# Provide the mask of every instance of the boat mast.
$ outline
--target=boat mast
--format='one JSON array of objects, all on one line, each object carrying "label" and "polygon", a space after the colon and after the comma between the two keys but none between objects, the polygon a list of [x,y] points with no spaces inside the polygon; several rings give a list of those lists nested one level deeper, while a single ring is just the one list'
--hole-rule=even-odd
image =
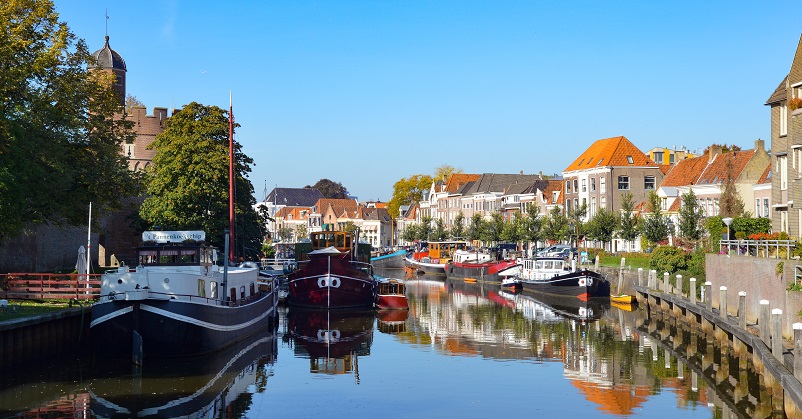
[{"label": "boat mast", "polygon": [[229,246],[228,257],[230,261],[234,261],[234,239],[235,235],[234,222],[234,163],[233,140],[233,99],[231,91],[230,93],[229,127],[229,228],[230,234],[227,241]]}]

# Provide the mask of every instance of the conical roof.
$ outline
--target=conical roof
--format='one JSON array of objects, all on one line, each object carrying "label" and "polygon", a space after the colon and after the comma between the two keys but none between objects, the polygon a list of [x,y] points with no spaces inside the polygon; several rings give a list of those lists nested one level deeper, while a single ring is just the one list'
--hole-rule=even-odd
[{"label": "conical roof", "polygon": [[126,65],[124,60],[120,54],[110,48],[109,43],[109,36],[105,35],[105,43],[103,47],[92,54],[96,61],[94,64],[90,64],[87,68],[110,69],[115,69],[127,71]]}]

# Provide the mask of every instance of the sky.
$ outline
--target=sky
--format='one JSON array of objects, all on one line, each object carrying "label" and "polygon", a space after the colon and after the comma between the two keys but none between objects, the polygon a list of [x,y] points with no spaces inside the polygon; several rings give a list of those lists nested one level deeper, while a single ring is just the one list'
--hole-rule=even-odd
[{"label": "sky", "polygon": [[107,10],[110,45],[127,63],[127,92],[143,102],[151,115],[153,107],[178,108],[193,101],[227,109],[231,92],[238,129],[235,138],[255,163],[249,176],[258,202],[274,187],[300,188],[326,178],[340,183],[361,200],[389,201],[396,181],[418,174],[431,174],[446,164],[468,173],[559,174],[595,140],[624,135],[644,152],[656,147],[703,149],[713,143],[737,145],[750,150],[759,137],[770,147],[770,118],[766,100],[788,73],[802,30],[788,14],[797,7],[793,1],[713,1],[390,1],[111,1],[55,0],[56,11],[76,36],[85,40],[91,52],[103,47]]}]

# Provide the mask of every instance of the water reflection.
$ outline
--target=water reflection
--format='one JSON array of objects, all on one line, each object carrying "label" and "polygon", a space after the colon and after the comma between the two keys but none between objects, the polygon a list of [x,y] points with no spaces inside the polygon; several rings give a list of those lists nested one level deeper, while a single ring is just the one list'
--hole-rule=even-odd
[{"label": "water reflection", "polygon": [[294,352],[297,357],[309,357],[311,373],[334,374],[354,373],[358,379],[358,360],[360,356],[369,356],[373,339],[374,319],[375,315],[373,311],[328,310],[314,310],[293,307],[287,313],[287,330],[284,335],[283,340],[294,345]]}]

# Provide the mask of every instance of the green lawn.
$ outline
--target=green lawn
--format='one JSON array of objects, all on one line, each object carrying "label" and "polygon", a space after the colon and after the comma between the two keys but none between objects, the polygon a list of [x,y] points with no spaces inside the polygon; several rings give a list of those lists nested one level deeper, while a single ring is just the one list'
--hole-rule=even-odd
[{"label": "green lawn", "polygon": [[[626,266],[636,270],[639,268],[643,268],[645,270],[649,269],[650,263],[651,258],[646,256],[637,256],[633,257],[627,257],[625,261]],[[621,256],[602,256],[600,259],[600,265],[607,267],[620,267],[621,260]]]},{"label": "green lawn", "polygon": [[69,308],[69,301],[51,301],[29,300],[10,300],[8,307],[0,308],[0,321],[4,321],[43,314],[59,311]]}]

